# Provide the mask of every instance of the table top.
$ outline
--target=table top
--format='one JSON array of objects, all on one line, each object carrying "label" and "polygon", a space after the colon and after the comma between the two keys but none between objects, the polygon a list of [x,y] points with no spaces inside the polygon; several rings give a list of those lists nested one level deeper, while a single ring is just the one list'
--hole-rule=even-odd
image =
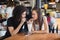
[{"label": "table top", "polygon": [[50,33],[51,34],[37,34],[25,35],[18,34],[5,39],[3,40],[57,40],[58,39],[59,40],[60,38],[60,36],[58,34],[54,34]]}]

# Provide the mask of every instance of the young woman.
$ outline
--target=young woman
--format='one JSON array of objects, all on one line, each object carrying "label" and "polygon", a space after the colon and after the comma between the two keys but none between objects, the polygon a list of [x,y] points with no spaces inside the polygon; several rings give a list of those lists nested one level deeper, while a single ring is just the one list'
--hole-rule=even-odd
[{"label": "young woman", "polygon": [[19,33],[27,33],[28,31],[26,20],[26,11],[27,9],[23,6],[16,6],[13,11],[13,16],[12,17],[8,19],[7,24],[7,31],[5,36],[3,37],[5,38],[15,35]]},{"label": "young woman", "polygon": [[33,28],[32,29],[33,33],[47,33],[48,29],[48,27],[47,18],[44,16],[42,16],[42,13],[41,13],[39,8],[33,8],[32,11],[32,19],[29,20],[29,22],[33,24]]}]

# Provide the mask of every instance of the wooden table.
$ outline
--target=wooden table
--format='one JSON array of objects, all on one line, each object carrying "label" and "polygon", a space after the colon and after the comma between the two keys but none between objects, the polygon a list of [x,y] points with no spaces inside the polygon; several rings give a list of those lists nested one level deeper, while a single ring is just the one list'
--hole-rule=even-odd
[{"label": "wooden table", "polygon": [[56,39],[60,38],[58,34],[34,34],[26,36],[18,34],[16,35],[15,35],[5,39],[6,40],[58,40]]}]

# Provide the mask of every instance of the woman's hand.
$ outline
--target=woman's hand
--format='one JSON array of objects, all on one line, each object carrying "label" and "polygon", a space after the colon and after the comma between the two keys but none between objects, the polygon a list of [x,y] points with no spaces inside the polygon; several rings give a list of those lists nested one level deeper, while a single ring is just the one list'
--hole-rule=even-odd
[{"label": "woman's hand", "polygon": [[21,23],[22,23],[26,22],[26,18],[22,18]]},{"label": "woman's hand", "polygon": [[33,23],[33,19],[29,19],[31,20],[27,21],[27,23]]}]

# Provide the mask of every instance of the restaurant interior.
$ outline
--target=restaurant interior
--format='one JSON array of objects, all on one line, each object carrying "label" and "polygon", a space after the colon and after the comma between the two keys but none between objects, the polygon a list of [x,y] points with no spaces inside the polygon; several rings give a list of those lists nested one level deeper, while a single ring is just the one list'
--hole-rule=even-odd
[{"label": "restaurant interior", "polygon": [[[5,39],[3,39],[3,40],[60,40],[60,0],[0,0],[0,9],[2,5],[4,5],[4,7],[7,7],[8,2],[12,2],[15,3],[16,6],[18,6],[18,5],[24,5],[28,10],[27,10],[27,13],[28,14],[27,16],[29,20],[31,18],[31,12],[33,7],[34,8],[35,6],[41,9],[41,12],[43,16],[46,15],[47,13],[55,13],[55,19],[56,19],[57,29],[58,32],[56,33],[55,31],[54,33],[33,33],[29,35],[22,35],[22,34],[13,35],[14,35]],[[0,26],[0,39],[2,40],[1,38],[5,35],[6,32],[6,29],[3,29],[3,27],[2,26]],[[1,21],[3,19],[5,20],[5,16],[4,17],[5,13],[3,12],[1,13],[1,10],[0,10],[0,14],[2,14],[0,15],[0,25],[1,25]],[[6,24],[6,22],[2,24],[4,24],[3,26]],[[2,19],[1,19],[1,15],[2,15]],[[53,20],[54,21],[54,20]],[[3,22],[3,21],[2,21]]]}]

